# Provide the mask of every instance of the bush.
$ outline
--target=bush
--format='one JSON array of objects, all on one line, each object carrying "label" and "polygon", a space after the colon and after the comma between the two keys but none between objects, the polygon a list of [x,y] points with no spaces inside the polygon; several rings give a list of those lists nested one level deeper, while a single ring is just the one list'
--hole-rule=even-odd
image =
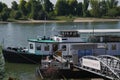
[{"label": "bush", "polygon": [[112,17],[116,17],[118,13],[119,12],[115,9],[117,8],[115,8],[108,10],[108,11],[107,15]]},{"label": "bush", "polygon": [[22,15],[21,11],[16,11],[12,10],[10,16],[12,17],[10,18],[18,19],[22,17]]}]

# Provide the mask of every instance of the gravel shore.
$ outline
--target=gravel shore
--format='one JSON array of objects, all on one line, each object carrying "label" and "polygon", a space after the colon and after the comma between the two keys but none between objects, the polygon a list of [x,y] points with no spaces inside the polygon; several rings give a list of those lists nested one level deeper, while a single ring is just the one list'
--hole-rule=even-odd
[{"label": "gravel shore", "polygon": [[[57,22],[57,23],[70,22],[107,22],[120,21],[120,19],[110,19],[96,18],[77,18],[72,21],[60,20],[16,20],[12,22],[15,23],[45,23],[43,22],[50,23]],[[8,22],[0,21],[0,23],[10,23]]]}]

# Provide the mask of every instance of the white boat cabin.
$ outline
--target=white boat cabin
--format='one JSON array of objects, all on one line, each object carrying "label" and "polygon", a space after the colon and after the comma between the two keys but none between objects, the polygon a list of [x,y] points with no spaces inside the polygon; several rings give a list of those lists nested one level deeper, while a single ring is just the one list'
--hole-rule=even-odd
[{"label": "white boat cabin", "polygon": [[92,55],[93,53],[93,49],[97,47],[96,44],[90,43],[73,42],[68,42],[67,40],[67,42],[62,40],[62,38],[58,37],[53,37],[50,39],[31,39],[27,40],[29,41],[29,53],[39,55],[51,55],[56,54],[54,55],[60,56],[66,58],[68,57],[72,57],[73,54],[78,54],[79,56],[80,57],[86,55]]},{"label": "white boat cabin", "polygon": [[28,42],[29,45],[28,50],[29,53],[39,55],[52,55],[53,51],[59,50],[58,49],[58,42],[60,41],[55,40],[51,38],[52,39],[48,38],[44,39],[45,38],[41,39],[40,38],[38,39],[29,39]]},{"label": "white boat cabin", "polygon": [[94,55],[100,55],[104,54],[111,55],[120,55],[120,29],[84,29],[86,30],[82,29],[80,30],[64,30],[60,31],[60,35],[62,36],[64,41],[67,42],[78,42],[82,43],[80,42],[87,43],[92,43],[97,44],[97,48],[94,49]]},{"label": "white boat cabin", "polygon": [[39,55],[49,55],[56,54],[63,57],[70,56],[77,54],[78,57],[81,57],[87,55],[100,55],[104,54],[111,55],[120,55],[120,29],[97,29],[93,30],[63,30],[59,32],[61,37],[55,36],[51,38],[45,38],[45,37],[42,39],[30,39],[28,40],[29,44],[29,53]]}]

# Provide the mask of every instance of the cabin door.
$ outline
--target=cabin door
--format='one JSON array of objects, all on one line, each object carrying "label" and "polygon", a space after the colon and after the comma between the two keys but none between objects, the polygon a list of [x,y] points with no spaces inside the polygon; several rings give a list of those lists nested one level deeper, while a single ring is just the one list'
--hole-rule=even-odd
[{"label": "cabin door", "polygon": [[53,44],[52,47],[53,50],[51,51],[55,52],[58,51],[58,44]]}]

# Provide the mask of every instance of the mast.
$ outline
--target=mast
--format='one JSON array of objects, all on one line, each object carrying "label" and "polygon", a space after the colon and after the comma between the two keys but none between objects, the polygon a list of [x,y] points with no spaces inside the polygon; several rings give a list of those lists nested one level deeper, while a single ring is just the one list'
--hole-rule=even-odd
[{"label": "mast", "polygon": [[46,36],[46,26],[45,28],[46,24],[46,15],[45,17],[44,28],[44,36]]},{"label": "mast", "polygon": [[[93,28],[93,44],[95,39],[94,36],[95,36],[94,33],[94,25]],[[94,43],[93,46],[93,55],[92,53],[93,57],[95,55],[94,50]]]}]

